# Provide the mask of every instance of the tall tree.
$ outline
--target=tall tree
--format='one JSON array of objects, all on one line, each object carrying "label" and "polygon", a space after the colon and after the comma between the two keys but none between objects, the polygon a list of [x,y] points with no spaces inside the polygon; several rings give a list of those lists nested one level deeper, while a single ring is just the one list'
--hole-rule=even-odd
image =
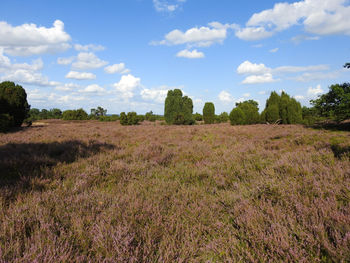
[{"label": "tall tree", "polygon": [[183,96],[181,89],[175,89],[173,90],[169,90],[165,102],[164,115],[166,123],[171,124],[178,124],[176,125],[185,124],[194,124],[193,114],[192,116],[193,110],[193,104],[192,99],[186,96]]},{"label": "tall tree", "polygon": [[215,107],[213,103],[211,102],[206,102],[203,108],[203,117],[205,124],[213,124],[215,121]]},{"label": "tall tree", "polygon": [[329,117],[334,117],[335,120],[339,122],[350,118],[350,83],[345,83],[341,84],[337,84],[329,86],[329,92],[320,96],[318,99],[309,101],[315,106],[316,111],[322,116]]}]

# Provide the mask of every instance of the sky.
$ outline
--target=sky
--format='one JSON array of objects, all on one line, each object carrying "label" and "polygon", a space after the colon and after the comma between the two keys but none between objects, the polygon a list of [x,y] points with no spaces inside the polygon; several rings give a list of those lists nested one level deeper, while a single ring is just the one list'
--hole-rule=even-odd
[{"label": "sky", "polygon": [[271,91],[285,91],[306,106],[310,106],[309,101],[328,91],[330,84],[349,82],[350,70],[342,68],[346,62],[350,62],[350,0],[305,0],[301,1],[243,0],[129,0],[72,1],[60,0],[12,0],[2,1],[0,11],[0,81],[10,80],[24,87],[28,95],[28,101],[32,108],[84,109],[89,113],[91,108],[101,106],[108,110],[108,114],[132,111],[143,113],[150,111],[159,114],[164,114],[164,101],[168,90],[177,88],[194,101],[194,112],[201,112],[205,102],[214,102],[217,114],[225,111],[230,112],[237,102],[252,99],[257,101],[261,112]]}]

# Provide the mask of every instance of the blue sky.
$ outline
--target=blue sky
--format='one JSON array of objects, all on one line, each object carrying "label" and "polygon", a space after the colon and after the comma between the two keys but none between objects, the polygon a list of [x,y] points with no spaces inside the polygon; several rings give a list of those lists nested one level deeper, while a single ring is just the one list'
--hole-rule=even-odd
[{"label": "blue sky", "polygon": [[309,101],[326,92],[331,84],[349,81],[350,72],[341,66],[346,62],[350,62],[349,38],[350,34],[350,8],[348,0],[267,1],[247,0],[110,0],[92,1],[38,0],[26,1],[13,0],[1,2],[0,17],[0,81],[10,80],[20,84],[26,89],[31,106],[37,108],[55,108],[66,109],[83,108],[89,112],[92,107],[103,106],[110,113],[118,113],[122,111],[153,112],[163,114],[164,100],[168,89],[179,88],[194,101],[194,111],[201,112],[205,101],[215,102],[216,113],[231,111],[236,102],[248,99],[257,100],[262,110],[270,92],[283,90],[296,98],[304,105],[309,105]]}]

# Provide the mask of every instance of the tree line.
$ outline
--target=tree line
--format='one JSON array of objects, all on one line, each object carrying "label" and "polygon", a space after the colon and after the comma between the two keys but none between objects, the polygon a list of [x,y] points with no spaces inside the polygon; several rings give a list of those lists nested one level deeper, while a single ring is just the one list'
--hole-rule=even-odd
[{"label": "tree line", "polygon": [[[135,112],[123,112],[118,115],[107,115],[107,110],[101,107],[91,109],[90,115],[83,109],[61,111],[60,109],[54,108],[49,110],[45,109],[40,110],[35,108],[31,109],[27,101],[27,95],[23,87],[14,83],[9,81],[0,83],[0,132],[8,131],[12,127],[20,127],[24,121],[29,124],[33,121],[45,119],[84,120],[115,121],[119,120],[122,125],[136,125],[145,120],[149,121],[164,120],[167,124],[174,125],[191,125],[196,123],[196,121],[204,121],[205,124],[210,124],[230,121],[231,125],[245,125],[263,123],[288,124],[304,124],[311,125],[318,121],[327,120],[333,120],[339,123],[350,118],[350,83],[336,84],[330,86],[329,91],[325,94],[321,95],[316,99],[310,101],[312,107],[302,107],[300,103],[294,98],[283,91],[280,95],[273,90],[266,102],[265,109],[259,114],[258,102],[252,100],[248,100],[236,103],[230,113],[224,112],[218,115],[215,114],[215,107],[213,102],[206,102],[203,108],[202,114],[198,113],[193,113],[193,103],[191,98],[184,96],[181,90],[177,89],[168,91],[164,107],[164,116],[154,114],[151,110],[144,115],[139,115]],[[343,67],[350,67],[349,62]]]}]

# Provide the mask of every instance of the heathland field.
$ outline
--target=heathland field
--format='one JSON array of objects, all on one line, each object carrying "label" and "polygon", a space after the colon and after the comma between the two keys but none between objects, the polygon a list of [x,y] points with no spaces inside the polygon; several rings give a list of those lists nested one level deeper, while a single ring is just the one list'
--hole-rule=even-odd
[{"label": "heathland field", "polygon": [[60,121],[44,121],[18,131],[0,135],[0,262],[245,262],[350,262],[350,133],[306,128],[300,125],[265,125],[233,126],[226,124],[183,126],[169,126],[146,122],[141,125],[125,127],[116,122],[107,123],[95,121],[70,122]]}]

